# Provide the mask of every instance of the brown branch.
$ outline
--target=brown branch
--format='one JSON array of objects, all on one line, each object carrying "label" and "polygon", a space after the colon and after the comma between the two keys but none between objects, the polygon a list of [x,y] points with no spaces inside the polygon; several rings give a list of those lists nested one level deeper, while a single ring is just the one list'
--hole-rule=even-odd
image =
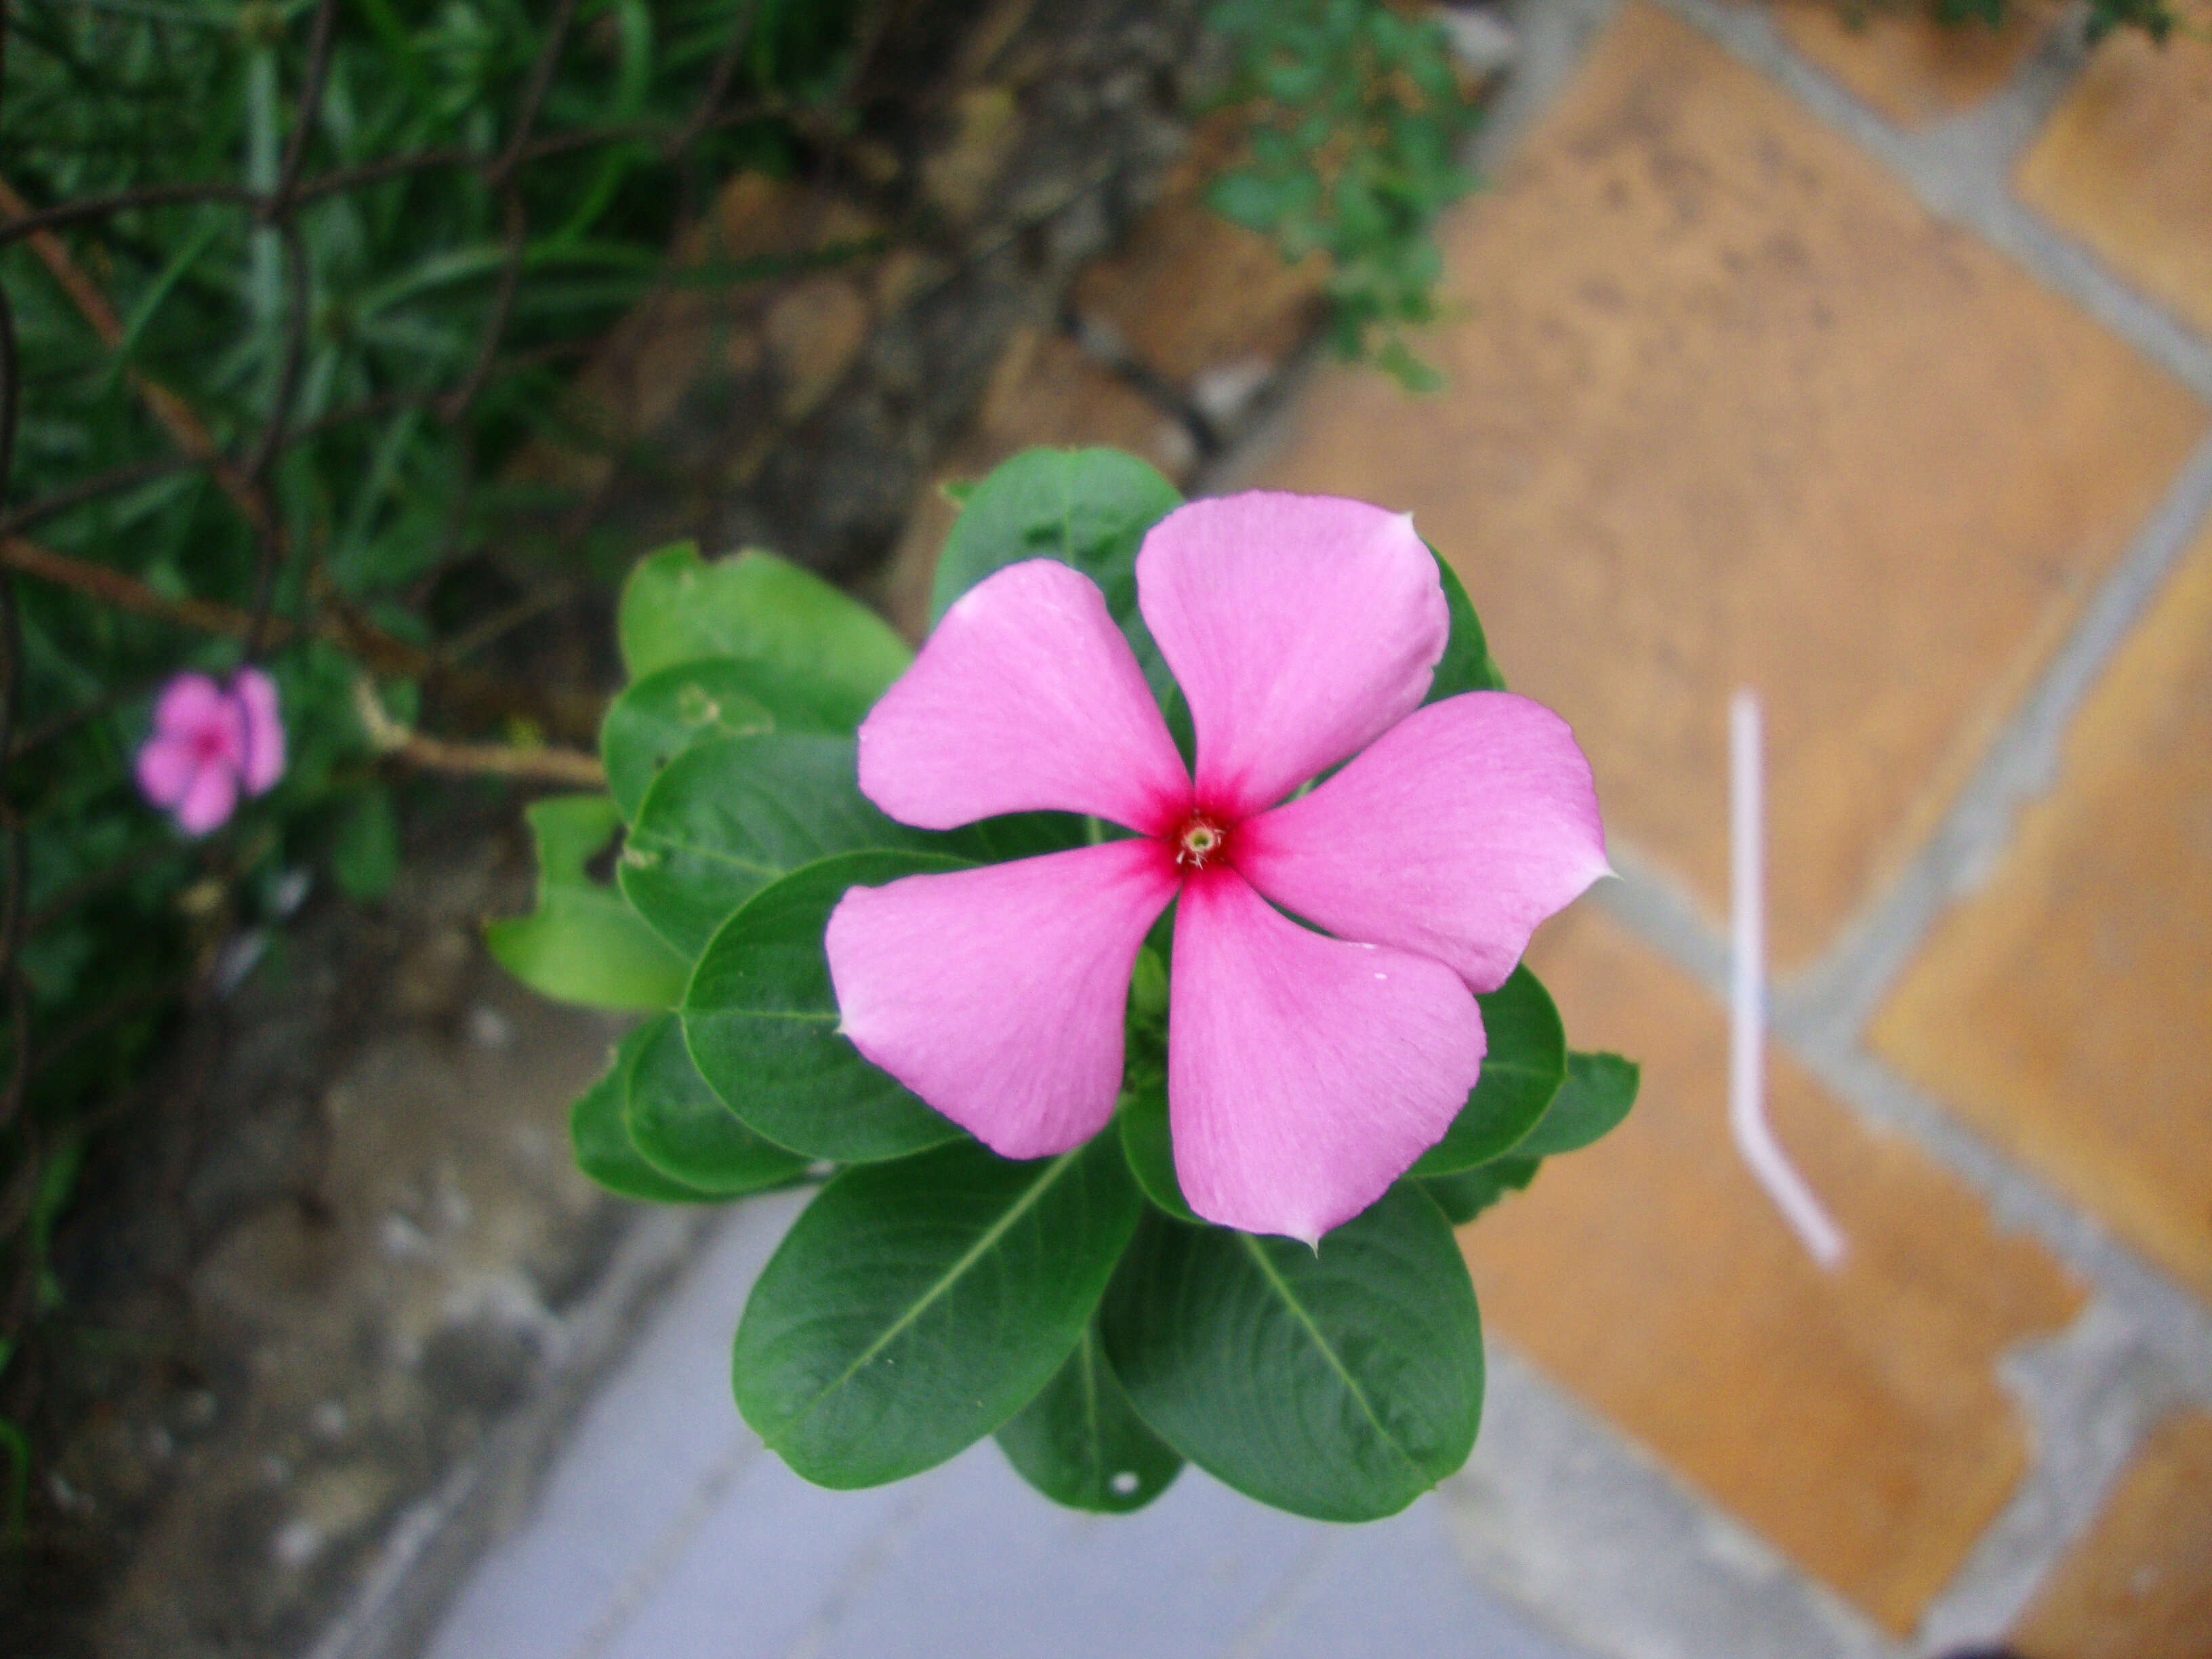
[{"label": "brown branch", "polygon": [[[224,459],[210,431],[180,397],[136,369],[127,370],[128,380],[150,412],[186,454],[209,465],[218,483],[262,535],[274,534],[274,520],[264,499],[246,477]],[[76,265],[59,238],[48,229],[35,229],[27,237],[35,253],[101,342],[112,350],[121,349],[125,334],[119,319],[100,290]],[[32,216],[27,204],[4,179],[0,179],[0,205],[15,222]]]},{"label": "brown branch", "polygon": [[[150,617],[198,631],[243,639],[252,626],[252,612],[217,601],[166,596],[120,571],[69,557],[17,535],[0,539],[0,565],[86,594],[116,608]],[[273,625],[272,635],[278,639],[290,637],[292,626],[280,620]]]},{"label": "brown branch", "polygon": [[580,750],[553,747],[456,743],[425,736],[391,719],[372,683],[365,675],[356,677],[354,702],[372,745],[380,752],[426,769],[552,782],[596,789],[606,787],[606,774],[599,758]]},{"label": "brown branch", "polygon": [[[349,612],[332,609],[305,627],[284,618],[270,617],[261,643],[274,647],[305,635],[330,641],[384,677],[421,679],[438,685],[459,706],[485,715],[520,714],[539,720],[550,729],[580,740],[596,734],[601,706],[595,696],[558,691],[525,693],[488,676],[451,665],[438,653],[384,632]],[[112,606],[198,631],[246,641],[253,635],[254,613],[223,602],[165,595],[120,571],[70,557],[17,535],[0,538],[0,565],[92,597]]]}]

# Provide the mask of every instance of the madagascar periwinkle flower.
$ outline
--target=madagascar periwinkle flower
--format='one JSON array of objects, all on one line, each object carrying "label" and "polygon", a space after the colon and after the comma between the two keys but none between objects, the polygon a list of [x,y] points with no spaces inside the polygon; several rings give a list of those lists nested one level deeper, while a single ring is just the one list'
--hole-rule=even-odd
[{"label": "madagascar periwinkle flower", "polygon": [[260,795],[274,786],[285,768],[285,738],[274,684],[262,670],[247,665],[236,671],[224,685],[199,672],[180,672],[167,683],[156,702],[152,732],[137,756],[137,775],[141,789],[151,803],[170,813],[182,831],[195,837],[209,833],[228,819],[241,793]]},{"label": "madagascar periwinkle flower", "polygon": [[1108,1124],[1122,1082],[1125,1007],[1137,951],[1174,900],[1166,1086],[1177,1179],[1193,1210],[1219,1224],[1312,1241],[1373,1203],[1447,1129],[1478,1079],[1486,1044],[1476,995],[1504,982],[1537,926],[1608,870],[1590,770],[1564,720],[1536,702],[1501,692],[1471,692],[1422,706],[1449,635],[1447,604],[1432,558],[1405,516],[1346,499],[1254,493],[1184,505],[1150,531],[1136,559],[1139,612],[1191,708],[1196,768],[1187,771],[1132,651],[1092,581],[1044,559],[1006,567],[960,599],[860,728],[860,787],[892,817],[934,830],[1024,810],[1085,813],[1135,834],[1047,855],[849,890],[832,914],[824,940],[844,1032],[863,1054],[1002,1156],[1026,1159],[1072,1149]]}]

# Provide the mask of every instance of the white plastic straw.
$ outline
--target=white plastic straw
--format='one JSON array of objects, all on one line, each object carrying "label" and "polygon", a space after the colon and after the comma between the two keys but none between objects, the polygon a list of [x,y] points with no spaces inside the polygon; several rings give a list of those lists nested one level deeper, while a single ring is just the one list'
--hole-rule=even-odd
[{"label": "white plastic straw", "polygon": [[1824,1268],[1834,1267],[1844,1254],[1845,1238],[1776,1142],[1765,1116],[1764,1102],[1765,959],[1763,823],[1763,763],[1759,706],[1754,693],[1740,689],[1732,700],[1730,714],[1731,806],[1731,1032],[1729,1118],[1733,1137],[1744,1160],[1811,1254]]}]

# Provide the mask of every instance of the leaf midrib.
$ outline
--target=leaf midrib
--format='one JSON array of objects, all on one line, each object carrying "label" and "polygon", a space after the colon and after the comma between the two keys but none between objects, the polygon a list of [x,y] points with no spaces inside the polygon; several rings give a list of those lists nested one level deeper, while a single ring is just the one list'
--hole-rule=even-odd
[{"label": "leaf midrib", "polygon": [[763,1436],[763,1443],[775,1448],[829,1398],[849,1383],[872,1360],[908,1328],[988,1253],[1012,1225],[1035,1205],[1084,1149],[1079,1147],[1060,1155],[1038,1179],[919,1297],[845,1368],[835,1380],[823,1387],[802,1408],[786,1419],[773,1435]]},{"label": "leaf midrib", "polygon": [[1322,1332],[1252,1235],[1238,1232],[1237,1237],[1285,1305],[1289,1307],[1331,1368],[1360,1407],[1381,1439],[1425,1484],[1433,1484],[1419,1462],[1379,1419],[1364,1388],[1352,1375]]},{"label": "leaf midrib", "polygon": [[633,839],[648,847],[714,861],[773,882],[789,873],[792,866],[781,866],[740,857],[701,843],[681,840],[664,831],[641,828],[633,832]]}]

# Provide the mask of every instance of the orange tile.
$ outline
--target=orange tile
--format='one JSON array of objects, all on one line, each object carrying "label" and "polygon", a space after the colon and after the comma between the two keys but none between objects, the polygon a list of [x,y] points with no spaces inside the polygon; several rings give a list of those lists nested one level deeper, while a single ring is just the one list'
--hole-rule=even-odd
[{"label": "orange tile", "polygon": [[2024,1659],[2204,1659],[2212,1653],[2212,1417],[2194,1410],[2169,1419],[2153,1433],[2093,1527],[2046,1582],[2011,1638]]},{"label": "orange tile", "polygon": [[2111,665],[2069,732],[2056,789],[2021,818],[2012,847],[1987,884],[1941,922],[1876,1017],[1872,1042],[1893,1065],[2206,1296],[2212,1298],[2212,528],[2209,528]]},{"label": "orange tile", "polygon": [[1592,757],[1611,830],[1725,908],[1725,699],[1741,684],[1765,696],[1771,781],[1771,927],[1778,963],[1802,965],[1924,836],[2100,576],[2156,501],[2207,422],[2183,387],[1968,234],[1930,219],[1895,181],[1749,70],[1663,12],[1632,0],[1499,181],[1445,225],[1447,297],[1462,320],[1420,344],[1450,380],[1441,396],[1413,398],[1368,370],[1316,374],[1249,481],[1361,496],[1406,508],[1463,574],[1508,678],[1570,718]]},{"label": "orange tile", "polygon": [[1318,255],[1295,264],[1286,263],[1271,240],[1219,217],[1194,195],[1165,199],[1141,218],[1121,248],[1085,271],[1072,292],[1073,303],[1086,316],[1113,329],[1144,367],[1170,386],[1186,389],[1209,368],[1279,369],[1311,334],[1323,315],[1325,264]]},{"label": "orange tile", "polygon": [[1796,50],[1867,104],[1900,126],[1915,128],[1972,107],[2008,83],[2050,26],[2055,8],[2047,3],[2006,4],[2004,21],[1994,27],[1975,17],[1948,23],[1938,20],[1927,0],[1887,0],[1882,3],[1850,3],[1832,0],[1784,0],[1774,9],[1778,29]]},{"label": "orange tile", "polygon": [[1644,1095],[1625,1125],[1592,1149],[1548,1162],[1527,1193],[1506,1200],[1462,1235],[1489,1328],[1893,1632],[1908,1631],[2006,1500],[2025,1465],[2022,1426],[1992,1367],[2009,1345],[2063,1327],[2080,1307],[2081,1291],[2041,1247],[1997,1231],[1977,1197],[1905,1139],[1873,1132],[1778,1055],[1769,1070],[1775,1130],[1848,1237],[1848,1255],[1833,1276],[1816,1267],[1735,1153],[1726,1125],[1727,1028],[1722,1012],[1698,988],[1586,905],[1547,927],[1531,961],[1553,989],[1574,1043],[1616,1048],[1644,1061]]},{"label": "orange tile", "polygon": [[2183,0],[2174,8],[2197,35],[2175,33],[2162,47],[2132,29],[2106,38],[2019,167],[2015,182],[2021,197],[2063,229],[2084,241],[2122,274],[2203,332],[2212,333],[2212,3]]}]

